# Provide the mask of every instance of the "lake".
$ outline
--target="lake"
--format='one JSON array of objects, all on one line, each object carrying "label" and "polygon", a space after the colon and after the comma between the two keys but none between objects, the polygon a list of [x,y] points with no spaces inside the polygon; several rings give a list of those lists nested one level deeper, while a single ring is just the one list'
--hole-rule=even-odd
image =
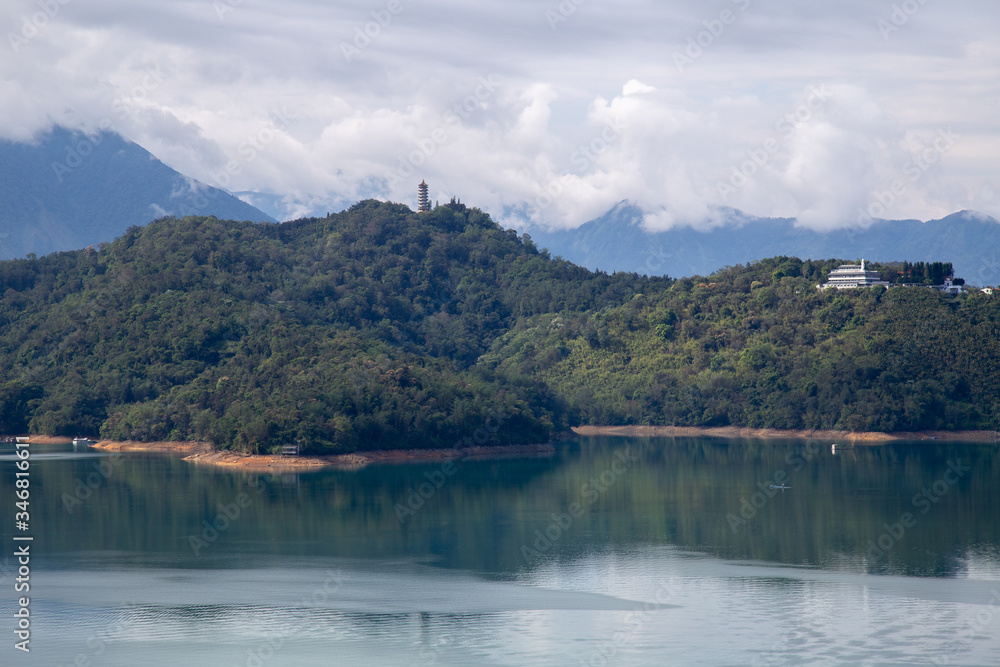
[{"label": "lake", "polygon": [[115,454],[55,445],[31,445],[31,654],[14,650],[15,551],[13,447],[1,450],[4,549],[0,566],[3,664],[74,665],[822,665],[1000,665],[1000,469],[995,446],[936,442],[896,443],[831,451],[829,442],[686,439],[575,438],[547,457],[371,466],[360,469],[266,476],[192,465],[163,454]]}]

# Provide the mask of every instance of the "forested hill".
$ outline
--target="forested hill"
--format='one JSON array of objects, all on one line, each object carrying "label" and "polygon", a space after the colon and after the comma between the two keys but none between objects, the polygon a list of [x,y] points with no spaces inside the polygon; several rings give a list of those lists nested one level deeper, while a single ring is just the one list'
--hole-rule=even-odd
[{"label": "forested hill", "polygon": [[366,201],[332,217],[279,224],[230,223],[211,218],[164,219],[130,231],[107,247],[0,263],[0,433],[96,434],[115,439],[208,439],[219,445],[257,452],[298,438],[311,451],[443,446],[486,438],[489,444],[543,441],[555,431],[577,423],[638,423],[892,430],[997,428],[1000,415],[1000,301],[979,292],[952,298],[923,287],[842,291],[814,289],[839,261],[808,262],[782,257],[723,270],[708,278],[678,280],[591,272],[538,251],[530,240],[498,226],[480,211],[455,204],[417,215],[404,206]]},{"label": "forested hill", "polygon": [[213,218],[162,219],[144,228],[134,228],[105,248],[0,263],[0,373],[0,432],[98,433],[105,437],[147,440],[205,438],[221,445],[254,451],[296,438],[312,449],[448,446],[504,416],[503,427],[490,438],[493,443],[545,440],[562,414],[557,402],[530,378],[497,378],[476,367],[476,359],[522,318],[555,312],[583,312],[624,303],[637,291],[661,292],[671,285],[668,279],[594,273],[543,254],[478,210],[455,204],[417,215],[404,206],[366,201],[332,217],[274,224],[224,222]]}]

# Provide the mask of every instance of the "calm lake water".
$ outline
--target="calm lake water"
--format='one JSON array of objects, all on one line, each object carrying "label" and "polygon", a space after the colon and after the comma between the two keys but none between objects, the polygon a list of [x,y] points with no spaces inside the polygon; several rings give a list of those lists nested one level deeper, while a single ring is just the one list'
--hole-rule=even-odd
[{"label": "calm lake water", "polygon": [[0,451],[3,544],[0,562],[1,664],[90,665],[1000,665],[1000,469],[995,446],[922,442],[858,448],[831,453],[828,442],[583,438],[560,444],[553,457],[399,465],[292,475],[254,475],[193,466],[171,457],[142,454],[111,455],[64,446],[31,446],[31,654],[14,650],[14,522],[14,464],[11,447]]}]

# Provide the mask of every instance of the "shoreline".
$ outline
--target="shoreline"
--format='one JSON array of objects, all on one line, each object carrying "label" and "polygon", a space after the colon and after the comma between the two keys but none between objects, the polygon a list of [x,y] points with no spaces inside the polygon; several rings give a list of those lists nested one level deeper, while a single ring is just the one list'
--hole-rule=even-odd
[{"label": "shoreline", "polygon": [[102,440],[89,446],[95,449],[110,451],[151,452],[194,454],[213,451],[211,443],[204,441],[154,441],[150,442],[132,441],[118,441]]},{"label": "shoreline", "polygon": [[581,426],[572,428],[573,433],[583,436],[642,437],[712,437],[728,439],[809,439],[849,441],[855,443],[876,444],[899,441],[938,441],[992,443],[1000,442],[1000,431],[931,431],[909,432],[855,432],[828,430],[761,429],[731,426],[721,427],[689,427],[636,425],[632,426]]},{"label": "shoreline", "polygon": [[501,445],[492,447],[480,446],[458,449],[409,449],[360,451],[336,455],[310,456],[254,455],[228,451],[204,451],[187,456],[182,459],[195,464],[203,464],[237,469],[249,472],[265,472],[312,471],[330,468],[354,470],[378,463],[402,464],[460,460],[481,460],[555,455],[555,445],[546,443],[534,445]]},{"label": "shoreline", "polygon": [[458,449],[410,449],[361,451],[337,455],[291,456],[264,454],[253,455],[225,450],[213,450],[209,442],[181,441],[139,442],[134,441],[100,441],[90,446],[96,449],[110,451],[148,452],[184,455],[182,459],[191,463],[243,470],[249,472],[266,472],[313,471],[327,468],[358,469],[375,463],[418,463],[456,460],[480,460],[553,455],[556,450],[554,444],[480,446]]},{"label": "shoreline", "polygon": [[[307,472],[331,468],[354,470],[373,464],[422,463],[455,460],[476,460],[552,456],[557,451],[554,444],[480,446],[458,449],[407,449],[360,451],[336,455],[290,456],[263,454],[254,455],[224,450],[213,450],[211,443],[203,441],[161,441],[151,442],[102,440],[90,446],[97,450],[127,452],[147,452],[182,455],[185,462],[253,472]],[[872,446],[890,442],[907,441],[991,443],[1000,443],[1000,431],[854,432],[823,430],[790,430],[735,427],[691,427],[642,425],[622,426],[588,426],[572,427],[572,434],[587,437],[710,437],[726,439],[805,439],[847,442]],[[71,442],[72,438],[39,435],[30,437],[31,444],[63,444]],[[562,440],[559,434],[553,440]]]}]

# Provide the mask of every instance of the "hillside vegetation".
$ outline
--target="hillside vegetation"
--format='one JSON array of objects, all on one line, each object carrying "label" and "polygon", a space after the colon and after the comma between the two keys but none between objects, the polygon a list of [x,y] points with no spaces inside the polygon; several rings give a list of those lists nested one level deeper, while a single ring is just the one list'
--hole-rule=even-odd
[{"label": "hillside vegetation", "polygon": [[637,291],[663,291],[669,280],[598,274],[548,257],[474,208],[444,206],[418,216],[404,206],[367,201],[331,218],[303,220],[280,225],[224,222],[211,218],[162,219],[145,228],[134,228],[106,248],[0,263],[0,364],[6,376],[0,384],[0,432],[97,433],[107,438],[148,440],[201,438],[251,452],[297,438],[308,448],[347,451],[355,448],[449,446],[491,424],[491,443],[545,440],[561,416],[555,402],[532,381],[516,382],[482,373],[475,361],[496,339],[522,318],[553,312],[582,312],[625,302]]},{"label": "hillside vegetation", "polygon": [[502,228],[477,209],[451,204],[420,215],[400,205],[366,201],[331,217],[276,224],[224,222],[211,217],[165,218],[100,248],[0,263],[0,431],[99,435],[120,440],[207,439],[222,447],[258,452],[297,438],[314,453],[376,448],[452,446],[456,441],[537,442],[570,425],[642,423],[891,430],[996,428],[1000,413],[999,302],[980,293],[948,298],[924,287],[822,292],[814,287],[838,261],[812,262],[778,258],[723,270],[709,278],[679,280],[589,271],[539,251],[529,239]]},{"label": "hillside vegetation", "polygon": [[524,319],[480,361],[511,377],[536,377],[563,402],[570,422],[604,424],[734,425],[764,428],[894,431],[996,429],[1000,421],[1000,299],[977,292],[951,298],[927,287],[874,288],[855,290],[816,290],[835,262],[816,263],[776,257],[744,267],[727,268],[707,279],[681,279],[664,293],[635,295],[627,304],[580,316],[546,316]]}]

